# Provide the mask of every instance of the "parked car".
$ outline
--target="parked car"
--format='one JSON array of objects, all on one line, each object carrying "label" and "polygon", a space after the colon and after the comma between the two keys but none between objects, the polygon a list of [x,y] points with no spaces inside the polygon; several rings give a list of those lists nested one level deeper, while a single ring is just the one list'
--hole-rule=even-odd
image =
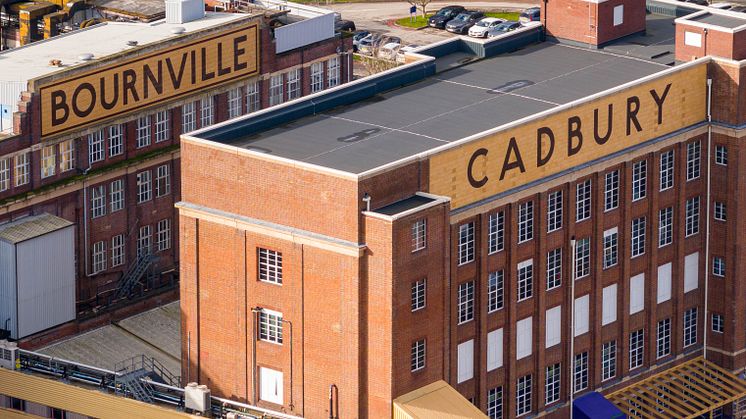
[{"label": "parked car", "polygon": [[511,31],[513,31],[521,27],[520,22],[516,21],[507,21],[500,24],[494,28],[487,32],[487,37],[490,38],[496,37]]},{"label": "parked car", "polygon": [[378,33],[372,33],[360,40],[358,44],[358,53],[365,55],[374,55],[374,51],[379,45],[382,39],[382,35]]},{"label": "parked car", "polygon": [[718,3],[713,3],[708,6],[710,7],[722,10],[728,10],[735,6],[734,5],[730,3],[724,2],[716,2]]},{"label": "parked car", "polygon": [[702,6],[709,6],[709,2],[706,0],[686,0],[687,3],[691,3],[696,4]]},{"label": "parked car", "polygon": [[533,7],[524,10],[519,17],[519,23],[527,23],[533,21],[540,21],[540,7]]},{"label": "parked car", "polygon": [[369,35],[370,35],[370,31],[360,30],[362,31],[357,31],[353,36],[353,51],[356,52],[358,51],[358,46],[360,41]]},{"label": "parked car", "polygon": [[466,9],[462,6],[453,5],[442,8],[432,16],[428,20],[428,26],[440,29],[444,29],[447,22],[453,19],[459,14]]},{"label": "parked car", "polygon": [[378,52],[378,57],[384,59],[391,60],[395,60],[402,45],[398,42],[388,42],[379,47]]},{"label": "parked car", "polygon": [[506,21],[505,19],[491,17],[487,17],[482,19],[472,26],[468,31],[468,35],[474,37],[478,37],[482,38],[487,36],[486,35],[489,30]]},{"label": "parked car", "polygon": [[345,31],[354,32],[356,29],[355,23],[353,21],[349,20],[339,19],[340,20],[335,20],[335,32],[340,32]]},{"label": "parked car", "polygon": [[479,11],[464,11],[457,16],[446,24],[446,30],[453,33],[464,34],[468,32],[468,31],[473,25],[484,17],[484,13]]}]

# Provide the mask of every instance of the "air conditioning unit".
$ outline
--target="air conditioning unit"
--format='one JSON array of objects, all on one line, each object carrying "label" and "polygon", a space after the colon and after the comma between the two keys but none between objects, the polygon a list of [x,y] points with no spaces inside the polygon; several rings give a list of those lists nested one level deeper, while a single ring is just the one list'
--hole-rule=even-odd
[{"label": "air conditioning unit", "polygon": [[200,412],[204,416],[209,415],[211,408],[211,394],[209,388],[205,385],[199,385],[196,383],[189,383],[185,388],[185,407],[194,411]]},{"label": "air conditioning unit", "polygon": [[8,369],[16,369],[16,362],[19,356],[19,353],[17,345],[15,342],[9,342],[4,340],[0,340],[0,367]]}]

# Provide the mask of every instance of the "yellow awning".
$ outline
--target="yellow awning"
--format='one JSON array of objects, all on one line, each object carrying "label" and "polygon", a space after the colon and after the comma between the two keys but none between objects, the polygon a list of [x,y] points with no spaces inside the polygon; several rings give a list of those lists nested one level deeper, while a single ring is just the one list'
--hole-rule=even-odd
[{"label": "yellow awning", "polygon": [[487,418],[485,414],[444,381],[440,380],[398,397],[393,402],[393,418],[398,419],[430,419]]},{"label": "yellow awning", "polygon": [[682,418],[695,418],[746,396],[746,382],[723,368],[700,357],[691,360],[645,379],[635,384],[607,395],[606,398],[631,417],[656,418],[666,419],[671,417]]}]

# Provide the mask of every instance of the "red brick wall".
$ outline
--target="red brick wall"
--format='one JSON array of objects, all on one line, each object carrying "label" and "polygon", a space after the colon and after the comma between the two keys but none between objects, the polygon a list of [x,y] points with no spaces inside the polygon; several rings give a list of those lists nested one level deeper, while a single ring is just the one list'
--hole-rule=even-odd
[{"label": "red brick wall", "polygon": [[[737,34],[739,39],[734,38],[734,34],[723,32],[710,28],[706,34],[703,28],[682,23],[676,23],[676,60],[688,61],[708,55],[731,59],[741,60],[746,54],[746,33],[741,32]],[[701,34],[702,38],[701,47],[690,46],[685,44],[685,32],[689,32]]]},{"label": "red brick wall", "polygon": [[[645,22],[646,12],[644,0],[610,0],[600,3],[572,0],[552,0],[541,4],[542,16],[545,19],[547,34],[557,38],[595,45],[601,45],[618,38],[645,30]],[[617,26],[613,25],[613,9],[619,5],[624,5],[623,23]]]},{"label": "red brick wall", "polygon": [[[598,5],[597,30],[598,36],[597,41],[599,45],[627,35],[644,31],[646,27],[646,8],[644,0],[609,0]],[[613,8],[619,5],[623,5],[623,23],[617,26],[613,25]]]}]

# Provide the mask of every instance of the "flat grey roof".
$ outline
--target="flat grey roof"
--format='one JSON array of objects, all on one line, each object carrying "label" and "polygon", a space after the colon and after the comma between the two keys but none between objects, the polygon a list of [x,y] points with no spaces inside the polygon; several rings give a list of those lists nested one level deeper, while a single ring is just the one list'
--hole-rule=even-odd
[{"label": "flat grey roof", "polygon": [[418,195],[414,195],[412,196],[377,209],[374,212],[387,215],[392,216],[434,201],[434,198]]},{"label": "flat grey roof", "polygon": [[[443,145],[620,85],[663,70],[669,67],[641,59],[563,45],[543,43],[530,46],[512,53],[482,60],[432,76],[413,84],[383,93],[357,103],[295,120],[260,133],[248,133],[220,142],[289,159],[358,174]],[[211,139],[209,130],[202,138]]]},{"label": "flat grey roof", "polygon": [[708,12],[706,13],[688,18],[687,20],[694,21],[711,25],[730,29],[734,29],[738,27],[746,24],[746,19],[742,19],[737,17],[710,13]]}]

